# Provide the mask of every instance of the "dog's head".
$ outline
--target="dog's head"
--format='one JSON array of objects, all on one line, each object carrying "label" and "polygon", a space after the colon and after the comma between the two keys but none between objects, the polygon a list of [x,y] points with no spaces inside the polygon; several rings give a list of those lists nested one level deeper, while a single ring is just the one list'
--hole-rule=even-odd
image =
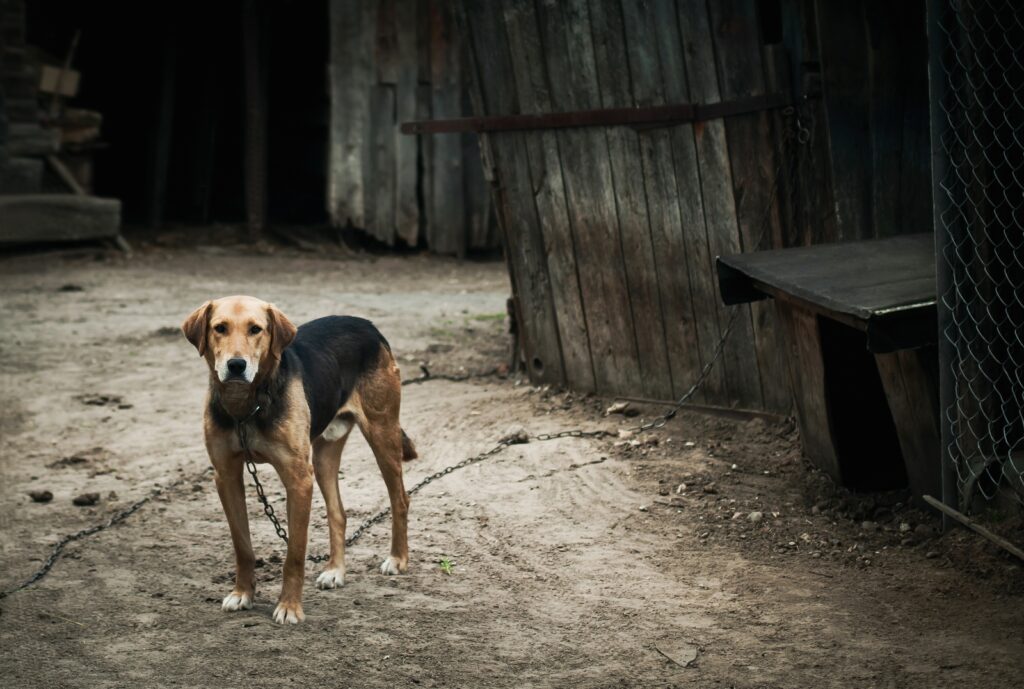
[{"label": "dog's head", "polygon": [[221,383],[251,384],[260,371],[267,371],[278,362],[284,349],[290,344],[296,333],[296,328],[286,316],[272,304],[247,296],[234,296],[208,301],[191,313],[184,321],[181,329],[189,341],[207,361]]}]

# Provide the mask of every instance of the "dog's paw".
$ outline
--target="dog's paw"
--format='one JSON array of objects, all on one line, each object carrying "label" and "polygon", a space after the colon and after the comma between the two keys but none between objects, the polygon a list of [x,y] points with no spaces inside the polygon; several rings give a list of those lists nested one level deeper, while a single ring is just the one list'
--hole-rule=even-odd
[{"label": "dog's paw", "polygon": [[222,602],[222,610],[228,612],[251,609],[253,607],[252,594],[247,592],[232,591],[229,595],[224,598]]},{"label": "dog's paw", "polygon": [[273,614],[273,621],[279,624],[297,624],[304,621],[304,615],[301,603],[288,603],[283,601],[278,603]]},{"label": "dog's paw", "polygon": [[386,575],[396,575],[406,573],[408,566],[407,560],[401,560],[394,556],[390,556],[385,559],[380,568],[380,573]]},{"label": "dog's paw", "polygon": [[345,576],[343,568],[332,568],[324,571],[319,575],[316,582],[317,588],[322,590],[338,588],[344,586]]}]

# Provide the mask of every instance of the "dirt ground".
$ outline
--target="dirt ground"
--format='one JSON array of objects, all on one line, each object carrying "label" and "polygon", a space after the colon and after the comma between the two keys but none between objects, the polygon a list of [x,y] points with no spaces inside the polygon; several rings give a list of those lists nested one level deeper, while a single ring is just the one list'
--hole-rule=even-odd
[{"label": "dirt ground", "polygon": [[[228,533],[207,467],[200,426],[206,376],[204,364],[176,329],[186,313],[208,297],[247,292],[275,302],[297,322],[332,312],[371,317],[392,343],[406,378],[423,362],[436,372],[482,371],[505,361],[504,309],[508,286],[503,263],[305,251],[281,247],[254,253],[227,244],[185,249],[166,236],[128,258],[92,249],[0,257],[0,432],[0,589],[20,581],[39,566],[59,536],[99,522],[158,485],[189,478],[117,526],[72,544],[46,579],[0,602],[0,685],[7,687],[852,687],[1024,687],[1024,584],[1020,565],[963,530],[940,537],[934,517],[907,507],[905,494],[851,495],[835,488],[802,460],[793,424],[682,414],[660,431],[619,439],[565,439],[521,444],[427,486],[411,502],[409,575],[391,578],[375,573],[388,544],[388,524],[378,524],[348,551],[348,583],[336,591],[315,590],[316,566],[307,568],[304,624],[283,629],[270,620],[280,582],[280,545],[252,499],[249,512],[261,568],[254,610],[221,613],[233,562]],[[578,427],[618,430],[650,417],[658,408],[632,405],[638,416],[602,416],[609,400],[538,389],[514,378],[455,383],[436,381],[404,388],[403,422],[422,456],[407,466],[407,483],[490,447],[514,425],[535,433]],[[342,489],[351,528],[387,503],[384,487],[365,442],[353,436],[343,459]],[[328,546],[322,498],[316,494],[310,540],[313,553]],[[284,509],[279,482],[263,468],[269,492]],[[89,491],[101,495],[95,506],[75,506],[71,499]],[[53,501],[37,504],[27,493],[51,490]]]}]

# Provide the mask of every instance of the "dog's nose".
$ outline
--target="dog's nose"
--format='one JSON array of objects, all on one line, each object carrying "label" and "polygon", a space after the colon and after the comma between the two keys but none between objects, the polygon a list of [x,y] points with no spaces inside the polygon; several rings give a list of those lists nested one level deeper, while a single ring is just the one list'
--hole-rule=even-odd
[{"label": "dog's nose", "polygon": [[242,358],[233,358],[227,361],[227,366],[229,373],[236,375],[242,374],[245,370],[247,365],[246,360]]}]

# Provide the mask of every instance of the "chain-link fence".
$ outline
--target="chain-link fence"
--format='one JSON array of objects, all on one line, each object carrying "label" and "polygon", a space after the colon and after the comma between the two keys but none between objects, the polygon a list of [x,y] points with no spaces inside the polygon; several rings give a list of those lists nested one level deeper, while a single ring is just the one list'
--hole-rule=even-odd
[{"label": "chain-link fence", "polygon": [[1024,503],[1024,7],[1019,0],[930,0],[930,31],[935,222],[937,248],[943,441],[946,476],[945,501],[968,511],[977,501],[1005,495]]}]

